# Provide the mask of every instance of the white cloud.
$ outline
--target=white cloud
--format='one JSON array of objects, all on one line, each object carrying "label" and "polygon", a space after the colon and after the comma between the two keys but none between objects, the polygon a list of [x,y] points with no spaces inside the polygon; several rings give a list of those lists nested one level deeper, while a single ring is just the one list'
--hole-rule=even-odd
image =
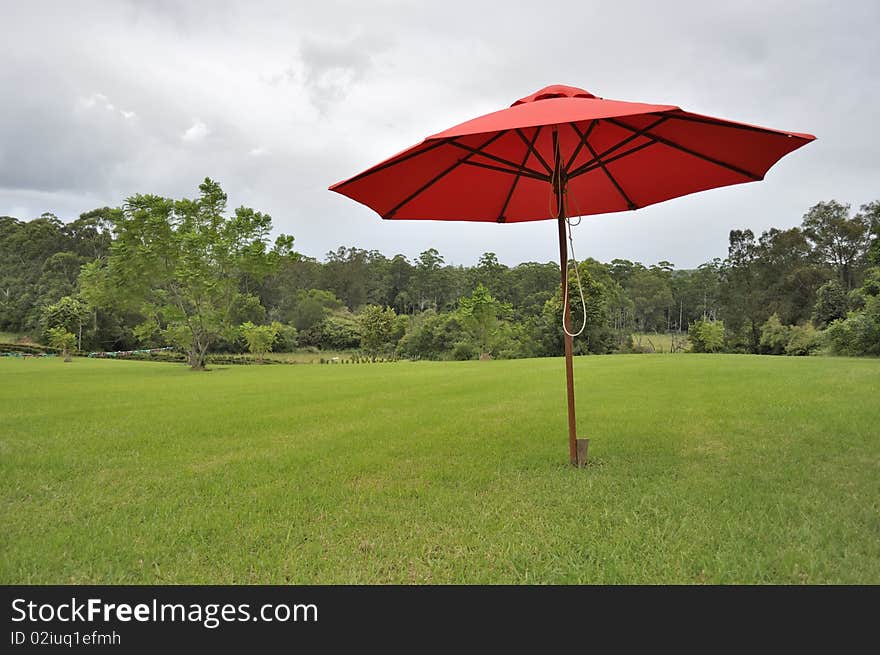
[{"label": "white cloud", "polygon": [[192,126],[189,127],[181,136],[181,140],[188,142],[196,142],[204,139],[210,132],[210,130],[204,122],[198,119],[196,119]]},{"label": "white cloud", "polygon": [[[175,197],[191,195],[205,175],[221,182],[232,203],[242,202],[274,215],[277,230],[293,233],[302,252],[318,257],[342,244],[413,256],[434,246],[452,263],[474,263],[482,251],[493,250],[504,263],[555,259],[557,240],[552,222],[503,226],[434,222],[382,221],[367,208],[326,190],[332,184],[458,122],[501,108],[549,83],[572,84],[608,98],[679,105],[688,110],[757,124],[818,134],[820,140],[784,159],[762,183],[713,191],[628,213],[587,218],[576,233],[578,254],[608,261],[614,257],[692,266],[725,253],[729,229],[795,226],[810,204],[832,198],[859,204],[877,198],[879,132],[867,130],[880,103],[880,86],[876,82],[880,43],[872,29],[880,20],[877,0],[852,0],[843,12],[832,3],[810,0],[796,13],[782,0],[745,0],[735,3],[558,1],[553,30],[537,30],[534,4],[450,0],[443,4],[409,1],[292,3],[274,0],[259,3],[128,1],[56,3],[52,22],[32,3],[5,3],[4,18],[17,28],[0,40],[0,88],[18,91],[0,110],[0,206],[28,208],[32,217],[48,209],[67,219],[99,204],[116,204],[137,191]],[[467,11],[470,21],[448,21],[448,14]]]}]

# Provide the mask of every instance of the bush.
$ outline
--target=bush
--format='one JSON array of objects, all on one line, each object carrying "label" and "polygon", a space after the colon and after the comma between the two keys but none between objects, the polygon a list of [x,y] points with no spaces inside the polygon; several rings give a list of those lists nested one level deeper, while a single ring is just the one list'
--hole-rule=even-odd
[{"label": "bush", "polygon": [[789,330],[789,340],[785,347],[785,354],[795,356],[805,356],[810,355],[818,351],[822,345],[822,333],[815,328],[812,324],[808,323],[801,326],[791,326]]},{"label": "bush", "polygon": [[474,359],[477,354],[477,349],[471,342],[465,341],[460,341],[453,344],[452,357],[455,360],[469,360]]},{"label": "bush", "polygon": [[872,355],[880,355],[880,296],[868,296],[865,301],[864,309],[850,312],[846,319],[834,321],[825,332],[826,339],[831,349],[835,354],[855,356]]},{"label": "bush", "polygon": [[702,319],[689,324],[688,333],[688,338],[691,343],[693,352],[706,352],[711,353],[720,351],[724,344],[724,340],[725,330],[723,321],[713,321]]},{"label": "bush", "polygon": [[791,328],[782,324],[778,315],[774,313],[768,319],[762,326],[759,344],[761,352],[766,354],[779,355],[785,353],[786,347],[789,342]]}]

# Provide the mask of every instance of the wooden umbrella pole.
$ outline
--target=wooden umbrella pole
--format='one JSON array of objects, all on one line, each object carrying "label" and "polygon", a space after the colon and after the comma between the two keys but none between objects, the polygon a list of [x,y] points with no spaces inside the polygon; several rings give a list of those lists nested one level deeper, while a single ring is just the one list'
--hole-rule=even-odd
[{"label": "wooden umbrella pole", "polygon": [[570,305],[568,295],[565,291],[568,283],[567,276],[567,253],[566,230],[566,219],[560,202],[560,214],[558,221],[562,286],[563,292],[563,323],[565,328],[564,336],[565,361],[567,384],[568,422],[569,434],[569,447],[570,461],[573,466],[578,466],[575,408],[572,349]]},{"label": "wooden umbrella pole", "polygon": [[574,466],[578,466],[573,369],[570,306],[568,290],[568,265],[566,211],[564,199],[565,187],[566,182],[558,140],[558,128],[554,127],[552,135],[554,152],[554,160],[553,191],[556,197],[561,273],[561,281],[563,297],[563,316],[565,360],[567,384],[567,394],[570,462]]}]

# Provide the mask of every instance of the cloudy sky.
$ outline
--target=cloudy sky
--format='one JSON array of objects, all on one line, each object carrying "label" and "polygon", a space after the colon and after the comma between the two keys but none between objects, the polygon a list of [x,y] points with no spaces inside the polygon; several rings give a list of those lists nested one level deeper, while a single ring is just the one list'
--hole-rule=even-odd
[{"label": "cloudy sky", "polygon": [[874,0],[845,2],[667,2],[588,1],[422,2],[401,0],[234,2],[174,2],[170,0],[19,2],[0,0],[5,28],[0,53],[0,213],[29,219],[49,210],[67,221],[96,206],[115,205],[137,192],[179,197],[196,195],[198,182],[207,175],[221,182],[233,206],[247,205],[272,214],[277,230],[293,234],[299,251],[318,257],[342,244],[412,256],[434,246],[453,264],[471,264],[490,249],[506,264],[557,259],[556,226],[548,221],[515,225],[383,221],[368,209],[326,188],[452,124],[501,108],[543,86],[559,83],[582,87],[605,98],[678,105],[685,110],[819,136],[817,141],[783,159],[762,182],[709,191],[631,212],[585,218],[575,232],[576,254],[605,260],[620,257],[651,263],[666,258],[682,269],[726,253],[727,232],[733,227],[762,229],[797,225],[810,205],[832,198],[858,205],[880,197],[880,132],[875,123],[880,110],[880,4]]}]

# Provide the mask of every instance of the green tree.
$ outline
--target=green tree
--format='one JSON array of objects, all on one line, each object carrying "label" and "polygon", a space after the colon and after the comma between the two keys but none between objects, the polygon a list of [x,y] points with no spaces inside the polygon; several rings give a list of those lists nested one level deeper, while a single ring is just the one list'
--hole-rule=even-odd
[{"label": "green tree", "polygon": [[62,327],[55,327],[47,330],[47,335],[50,347],[57,349],[62,351],[63,361],[68,362],[72,361],[70,351],[76,346],[76,336]]},{"label": "green tree", "polygon": [[866,273],[865,280],[861,288],[853,292],[855,303],[859,308],[849,312],[846,318],[833,321],[825,332],[827,341],[832,351],[838,354],[859,356],[864,355],[880,355],[880,267],[869,269]]},{"label": "green tree", "polygon": [[762,352],[767,354],[780,355],[784,353],[791,336],[790,331],[790,327],[782,324],[778,315],[773,313],[762,326],[761,331],[760,344]]},{"label": "green tree", "polygon": [[729,234],[728,256],[720,268],[721,281],[720,290],[721,303],[727,331],[731,334],[736,347],[740,338],[744,340],[745,348],[752,353],[758,353],[759,347],[761,326],[769,315],[759,275],[758,248],[752,230],[731,230]]},{"label": "green tree", "polygon": [[866,265],[874,267],[880,267],[880,199],[860,206],[859,219],[869,226],[869,234],[870,242],[865,257]]},{"label": "green tree", "polygon": [[374,358],[381,353],[391,348],[397,322],[397,315],[391,307],[382,308],[375,305],[368,305],[361,312],[358,318],[361,340],[361,348],[370,356]]},{"label": "green tree", "polygon": [[639,329],[644,332],[653,331],[664,331],[666,327],[666,311],[672,306],[673,300],[669,280],[663,268],[659,267],[646,270],[637,271],[630,278],[627,290],[634,304],[634,309]]},{"label": "green tree", "polygon": [[256,355],[257,361],[262,362],[266,353],[271,351],[274,343],[282,327],[280,323],[276,322],[266,325],[256,325],[249,321],[240,326],[240,331],[246,342],[249,352]]},{"label": "green tree", "polygon": [[848,309],[848,300],[846,291],[841,283],[834,278],[823,284],[817,291],[811,319],[820,330],[826,328],[831,322],[845,317]]},{"label": "green tree", "polygon": [[713,353],[722,350],[724,343],[725,331],[724,322],[719,320],[715,321],[701,319],[690,324],[688,331],[688,338],[692,345],[693,352],[702,352]]},{"label": "green tree", "polygon": [[42,322],[45,335],[52,328],[61,327],[77,336],[76,345],[81,348],[83,325],[88,320],[89,312],[89,307],[81,298],[72,296],[64,296],[55,303],[45,306],[43,310]]},{"label": "green tree", "polygon": [[855,286],[856,274],[856,267],[870,244],[871,224],[867,212],[858,214],[850,218],[850,205],[832,200],[828,202],[821,202],[814,206],[804,215],[803,224],[804,234],[813,242],[815,249],[822,259],[836,271],[843,286],[849,291]]},{"label": "green tree", "polygon": [[441,267],[444,263],[444,259],[435,248],[430,248],[420,254],[416,261],[415,271],[411,279],[413,286],[412,297],[417,300],[419,312],[430,306],[437,310],[442,293]]},{"label": "green tree", "polygon": [[462,318],[462,323],[480,350],[481,355],[488,355],[492,352],[501,322],[511,314],[511,306],[496,300],[485,286],[479,283],[470,296],[461,298],[459,302],[459,312]]},{"label": "green tree", "polygon": [[208,348],[220,338],[233,339],[237,329],[236,318],[243,305],[260,304],[257,298],[240,290],[240,282],[245,275],[258,281],[278,266],[280,260],[290,255],[293,239],[283,235],[277,238],[273,248],[268,248],[272,217],[245,207],[239,207],[230,218],[226,216],[227,196],[216,182],[207,178],[199,187],[199,198],[176,201],[153,195],[137,195],[128,199],[115,221],[114,230],[117,236],[111,248],[105,274],[87,273],[94,281],[99,279],[113,291],[114,302],[134,308],[144,319],[135,332],[143,340],[158,335],[188,352],[188,362],[193,369],[203,369]]}]

